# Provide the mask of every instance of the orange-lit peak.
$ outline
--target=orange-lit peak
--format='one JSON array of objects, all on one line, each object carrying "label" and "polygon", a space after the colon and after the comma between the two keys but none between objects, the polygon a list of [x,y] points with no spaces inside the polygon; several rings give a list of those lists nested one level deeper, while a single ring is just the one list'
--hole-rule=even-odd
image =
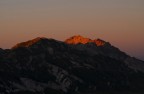
[{"label": "orange-lit peak", "polygon": [[82,37],[84,36],[76,35],[78,36],[74,36],[70,38],[65,41],[67,44],[79,44],[80,43],[81,44],[94,43],[98,46],[103,46],[106,42],[100,39],[96,39],[94,40],[87,38]]},{"label": "orange-lit peak", "polygon": [[19,43],[13,47],[11,48],[13,49],[21,47],[28,47],[42,40],[48,39],[43,37],[42,37],[38,37],[36,38],[25,42]]},{"label": "orange-lit peak", "polygon": [[88,38],[84,38],[83,36],[77,35],[78,36],[74,36],[66,40],[65,42],[69,44],[80,44],[78,43],[85,44],[91,42],[92,42],[92,40]]},{"label": "orange-lit peak", "polygon": [[105,44],[106,42],[100,39],[97,39],[95,40],[92,41],[98,46],[101,46]]}]

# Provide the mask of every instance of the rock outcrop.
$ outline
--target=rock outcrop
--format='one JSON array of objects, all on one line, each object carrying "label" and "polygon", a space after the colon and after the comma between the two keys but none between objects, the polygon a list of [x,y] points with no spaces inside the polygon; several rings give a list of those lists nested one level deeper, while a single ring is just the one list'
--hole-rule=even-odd
[{"label": "rock outcrop", "polygon": [[74,36],[64,41],[68,44],[84,44],[93,43],[97,46],[102,46],[106,44],[106,42],[100,39],[96,39],[94,40],[87,38],[82,37],[84,36],[76,35],[78,36]]}]

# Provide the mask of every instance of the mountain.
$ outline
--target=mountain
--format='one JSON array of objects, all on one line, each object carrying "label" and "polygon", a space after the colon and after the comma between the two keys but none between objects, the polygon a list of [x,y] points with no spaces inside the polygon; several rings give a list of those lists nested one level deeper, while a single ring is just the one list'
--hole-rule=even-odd
[{"label": "mountain", "polygon": [[64,42],[52,39],[44,38],[38,37],[40,38],[33,39],[25,42],[19,43],[10,49],[5,50],[0,48],[0,93],[3,94],[85,94],[101,92],[105,91],[110,92],[116,91],[117,92],[126,92],[128,91],[143,92],[144,88],[144,62],[128,55],[117,48],[113,46],[108,42],[106,42],[100,39],[93,40],[88,38],[81,37],[83,36],[78,35],[65,40]]},{"label": "mountain", "polygon": [[102,46],[106,44],[106,42],[100,39],[96,39],[94,40],[87,38],[82,37],[84,36],[76,35],[78,36],[74,36],[70,38],[65,41],[67,44],[84,44],[93,43],[97,46]]}]

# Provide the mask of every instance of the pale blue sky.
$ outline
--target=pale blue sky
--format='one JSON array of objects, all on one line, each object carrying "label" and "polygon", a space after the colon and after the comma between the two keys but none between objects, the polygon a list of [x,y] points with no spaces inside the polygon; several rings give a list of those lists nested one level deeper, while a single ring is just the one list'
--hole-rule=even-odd
[{"label": "pale blue sky", "polygon": [[79,34],[93,39],[96,38],[100,38],[110,42],[117,47],[131,55],[138,57],[144,60],[144,4],[144,0],[0,0],[0,47],[5,48],[9,48],[19,42],[28,40],[33,38],[42,36],[47,37],[54,38],[59,40],[63,40],[71,36]]}]

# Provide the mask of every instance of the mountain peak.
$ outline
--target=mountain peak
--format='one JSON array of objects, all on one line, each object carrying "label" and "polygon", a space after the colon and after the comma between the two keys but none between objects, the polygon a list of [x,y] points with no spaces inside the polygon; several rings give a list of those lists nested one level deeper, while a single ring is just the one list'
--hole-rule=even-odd
[{"label": "mountain peak", "polygon": [[94,43],[98,46],[102,46],[105,45],[106,42],[100,39],[97,39],[93,40],[89,38],[86,38],[80,35],[75,35],[77,36],[73,36],[68,39],[65,40],[65,43],[70,44],[79,44],[80,43],[81,44]]},{"label": "mountain peak", "polygon": [[[144,62],[131,57],[127,55],[114,46],[106,45],[110,43],[104,41],[100,39],[93,40],[79,35],[78,36],[74,36],[66,40],[67,44],[63,42],[57,40],[46,38],[40,37],[24,42],[20,43],[13,47],[13,49],[4,50],[0,48],[0,94],[4,94],[7,93],[11,94],[16,93],[14,94],[19,94],[23,93],[24,94],[28,93],[32,94],[36,93],[45,94],[52,94],[50,93],[59,94],[78,94],[76,93],[83,94],[84,91],[85,94],[89,94],[93,93],[94,94],[100,91],[105,91],[109,93],[114,92],[118,92],[133,91],[140,91],[144,90]],[[73,44],[77,44],[79,43],[84,43],[81,45],[70,45]]]},{"label": "mountain peak", "polygon": [[77,35],[75,36],[73,36],[66,40],[65,42],[69,44],[80,44],[78,43],[85,44],[91,42],[92,42],[92,40],[88,38],[84,38],[83,36]]},{"label": "mountain peak", "polygon": [[106,44],[107,43],[103,40],[99,39],[96,39],[92,41],[98,46],[102,46]]},{"label": "mountain peak", "polygon": [[14,47],[11,48],[13,49],[21,47],[28,47],[38,42],[43,40],[47,40],[47,38],[43,37],[37,37],[37,38],[24,42],[16,44]]}]

